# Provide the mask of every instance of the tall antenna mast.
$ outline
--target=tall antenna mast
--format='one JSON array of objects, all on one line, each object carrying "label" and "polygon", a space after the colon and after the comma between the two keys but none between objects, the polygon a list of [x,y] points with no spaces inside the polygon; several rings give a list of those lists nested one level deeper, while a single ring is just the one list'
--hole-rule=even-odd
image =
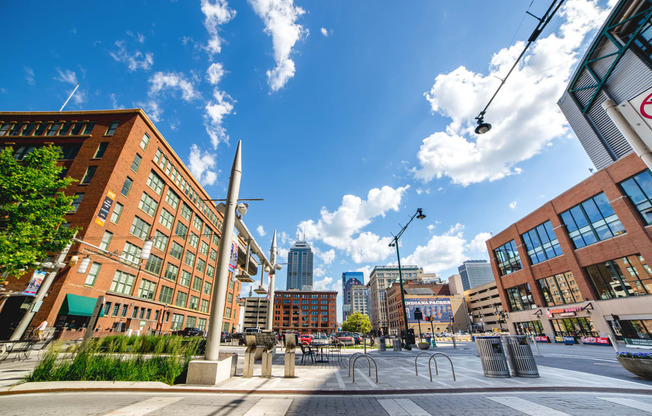
[{"label": "tall antenna mast", "polygon": [[74,89],[71,93],[68,98],[64,103],[60,109],[59,112],[61,112],[69,101],[78,88],[80,84],[78,82],[76,86]]}]

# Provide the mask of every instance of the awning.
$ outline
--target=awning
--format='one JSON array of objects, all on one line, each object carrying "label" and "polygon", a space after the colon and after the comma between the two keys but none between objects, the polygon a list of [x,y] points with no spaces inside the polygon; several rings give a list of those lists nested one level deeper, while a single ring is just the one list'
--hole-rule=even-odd
[{"label": "awning", "polygon": [[[66,294],[66,296],[59,312],[59,315],[69,315],[90,317],[92,314],[97,302],[97,298],[82,296],[71,294]],[[100,311],[100,317],[104,315],[103,307]]]}]

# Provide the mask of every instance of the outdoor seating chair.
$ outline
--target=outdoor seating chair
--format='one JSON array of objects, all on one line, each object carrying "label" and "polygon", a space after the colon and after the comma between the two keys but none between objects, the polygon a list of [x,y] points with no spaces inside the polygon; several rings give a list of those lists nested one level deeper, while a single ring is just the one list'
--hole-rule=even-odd
[{"label": "outdoor seating chair", "polygon": [[0,341],[0,361],[8,358],[10,354],[15,353],[14,360],[27,359],[36,341],[35,339],[27,339],[29,340],[7,341]]},{"label": "outdoor seating chair", "polygon": [[337,355],[338,356],[338,360],[342,360],[342,352],[341,354],[342,348],[342,343],[338,341],[335,341],[331,346],[328,351],[331,356],[331,358],[333,358]]},{"label": "outdoor seating chair", "polygon": [[306,357],[308,357],[313,360],[312,361],[314,365],[315,362],[314,351],[313,352],[312,348],[308,345],[299,344],[302,352],[301,364],[303,364]]}]

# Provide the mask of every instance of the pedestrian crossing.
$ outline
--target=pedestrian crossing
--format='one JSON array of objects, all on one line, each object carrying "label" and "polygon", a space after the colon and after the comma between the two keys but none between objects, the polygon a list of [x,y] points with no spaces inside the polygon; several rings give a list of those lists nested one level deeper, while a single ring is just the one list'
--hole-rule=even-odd
[{"label": "pedestrian crossing", "polygon": [[[479,393],[474,395],[461,395],[453,399],[453,403],[458,403],[462,409],[467,401],[473,401],[478,407],[492,414],[498,413],[520,414],[532,416],[562,416],[582,414],[577,412],[577,405],[569,410],[563,408],[561,403],[554,408],[541,403],[550,403],[550,396],[496,394],[492,395]],[[316,409],[326,403],[335,410],[338,406],[342,406],[342,412],[335,411],[336,415],[349,410],[341,403],[342,397],[314,396],[245,396],[238,400],[237,408],[233,408],[233,401],[229,402],[229,414],[248,416],[283,416],[287,414],[297,414],[299,405],[306,409],[306,402],[314,401]],[[350,399],[365,402],[364,408],[368,413],[357,411],[357,415],[368,414],[376,416],[384,414],[380,409],[390,416],[427,416],[439,414],[441,409],[438,400],[450,400],[452,396],[420,395],[409,398],[381,396],[377,398],[368,397]],[[170,396],[158,395],[115,410],[104,416],[143,416],[154,413],[158,415],[167,414],[177,414],[179,407],[165,409],[175,404],[185,408],[185,404],[180,402],[185,399],[192,403],[197,403],[197,398],[189,395],[178,395]],[[652,414],[652,398],[648,396],[592,396],[586,395],[581,399],[594,406],[602,401],[609,402],[604,405],[610,409],[609,414],[628,414],[634,410]],[[204,407],[211,412],[206,415],[222,414],[214,412],[215,408]],[[193,416],[200,416],[201,412],[192,411]],[[548,397],[547,401],[541,397]],[[450,411],[451,401],[448,406]]]}]

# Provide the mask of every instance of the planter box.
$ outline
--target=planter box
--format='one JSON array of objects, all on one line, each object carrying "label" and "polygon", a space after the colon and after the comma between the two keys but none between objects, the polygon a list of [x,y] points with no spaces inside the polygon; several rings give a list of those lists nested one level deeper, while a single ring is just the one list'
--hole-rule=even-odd
[{"label": "planter box", "polygon": [[428,350],[430,347],[430,343],[424,342],[419,342],[417,345],[420,350]]},{"label": "planter box", "polygon": [[648,380],[652,380],[652,359],[638,358],[632,358],[622,357],[618,356],[617,358],[621,365],[628,371],[644,379]]}]

